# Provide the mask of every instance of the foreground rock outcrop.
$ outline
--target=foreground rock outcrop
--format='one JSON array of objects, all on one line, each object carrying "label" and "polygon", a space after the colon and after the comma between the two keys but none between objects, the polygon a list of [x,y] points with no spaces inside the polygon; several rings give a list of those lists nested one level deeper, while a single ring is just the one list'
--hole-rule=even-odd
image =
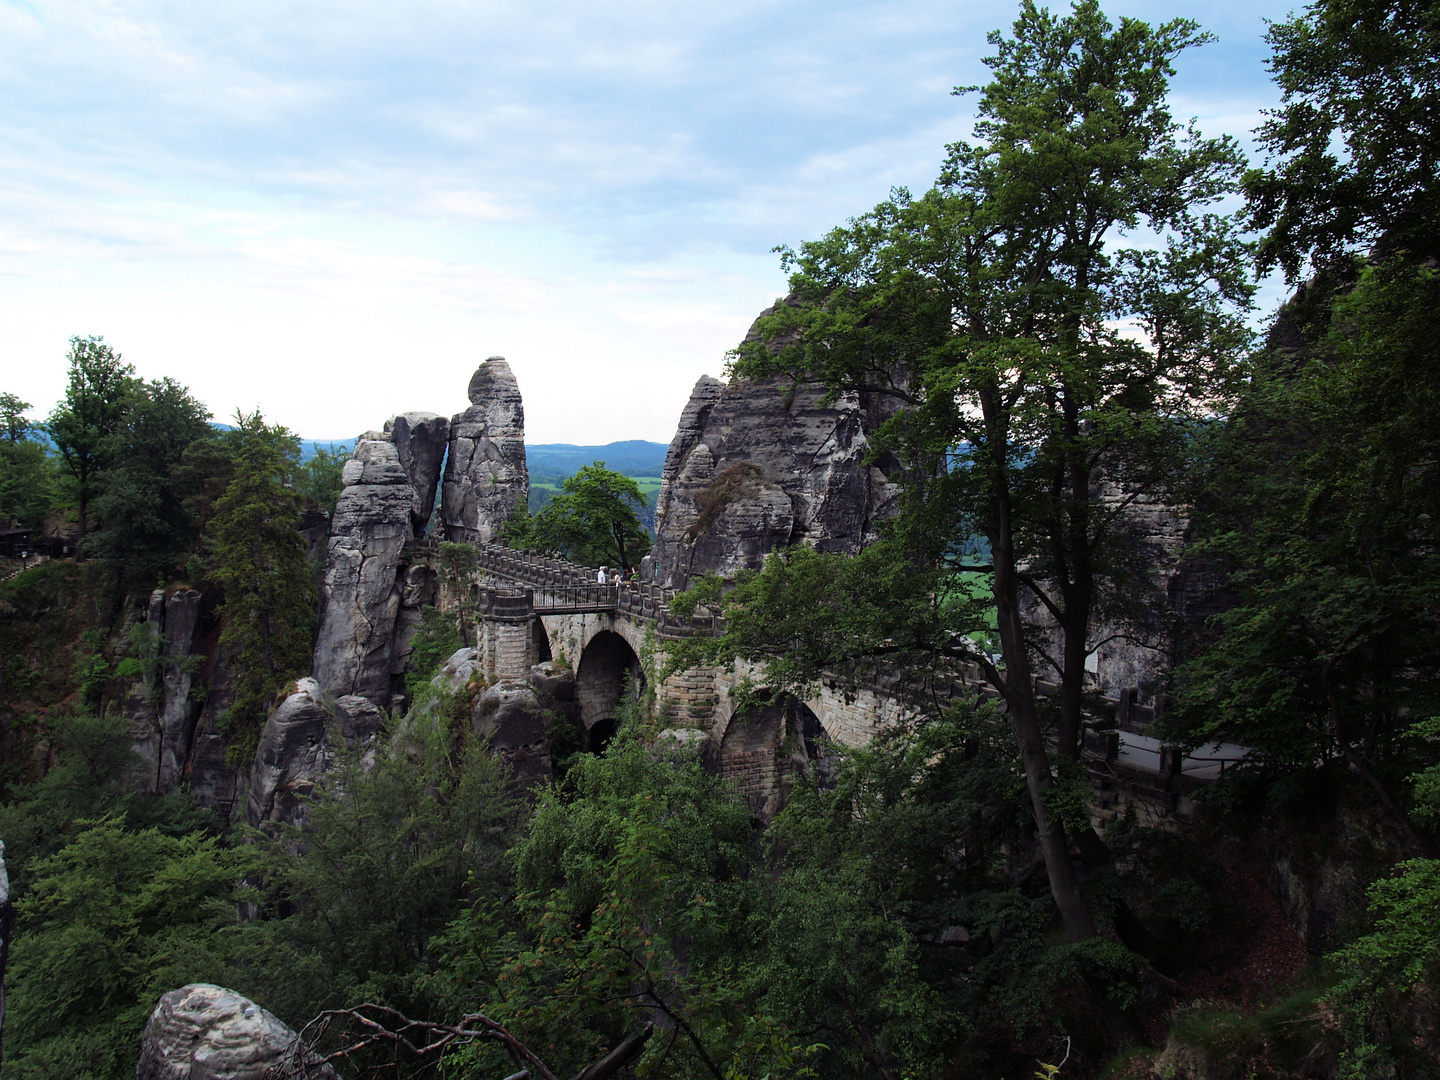
[{"label": "foreground rock outcrop", "polygon": [[[210,984],[191,984],[163,995],[146,1025],[136,1075],[137,1080],[262,1080],[291,1053],[299,1039],[295,1032],[263,1008],[234,991]],[[336,1074],[327,1064],[309,1063],[305,1075],[320,1080],[337,1080]]]},{"label": "foreground rock outcrop", "polygon": [[697,382],[668,451],[657,500],[654,576],[662,584],[679,588],[699,574],[714,572],[728,577],[740,568],[757,568],[770,550],[802,542],[826,551],[854,553],[874,538],[876,523],[894,510],[900,462],[887,454],[869,463],[871,433],[895,411],[895,401],[877,394],[845,394],[831,405],[822,404],[823,390],[816,387],[793,388],[776,380],[720,382],[706,375]]},{"label": "foreground rock outcrop", "polygon": [[498,539],[506,523],[528,499],[528,473],[524,442],[524,411],[518,384],[505,358],[496,356],[485,361],[476,371],[467,389],[471,406],[452,418],[442,492],[442,520],[446,539],[454,542],[487,543]]}]

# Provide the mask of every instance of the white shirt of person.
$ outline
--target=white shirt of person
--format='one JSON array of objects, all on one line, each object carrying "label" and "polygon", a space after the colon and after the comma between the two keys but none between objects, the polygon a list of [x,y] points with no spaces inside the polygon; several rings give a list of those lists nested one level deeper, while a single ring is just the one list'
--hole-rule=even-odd
[{"label": "white shirt of person", "polygon": [[597,583],[603,585],[607,583],[606,571],[606,567],[601,567],[597,572],[597,577],[596,579]]}]

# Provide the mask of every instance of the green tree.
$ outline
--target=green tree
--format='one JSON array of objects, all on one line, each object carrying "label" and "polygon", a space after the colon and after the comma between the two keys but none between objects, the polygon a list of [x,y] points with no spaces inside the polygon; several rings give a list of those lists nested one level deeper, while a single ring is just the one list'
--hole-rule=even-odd
[{"label": "green tree", "polygon": [[211,531],[216,546],[210,579],[223,590],[221,643],[235,671],[235,699],[225,718],[233,737],[232,752],[242,761],[252,753],[269,703],[287,682],[310,670],[316,592],[314,580],[296,524],[304,507],[304,497],[292,486],[298,465],[299,440],[282,427],[266,425],[259,413],[238,416],[233,439],[234,475],[215,505]]},{"label": "green tree", "polygon": [[649,550],[651,541],[636,512],[646,501],[635,480],[606,468],[603,461],[585,466],[562,482],[562,492],[551,500],[532,520],[531,546],[563,553],[567,559],[582,565],[605,565],[618,568],[634,566]]},{"label": "green tree", "polygon": [[94,497],[98,475],[107,463],[113,437],[120,428],[127,398],[133,384],[134,368],[99,337],[73,337],[70,342],[68,383],[64,400],[51,415],[45,425],[73,479],[79,514],[79,542],[77,556],[81,555],[87,527],[90,501]]},{"label": "green tree", "polygon": [[[1318,340],[1303,348],[1273,350],[1228,423],[1214,432],[1196,487],[1194,526],[1204,554],[1226,573],[1233,606],[1212,621],[1203,650],[1178,671],[1179,707],[1167,722],[1171,731],[1194,742],[1224,737],[1253,748],[1253,764],[1278,777],[1328,766],[1361,776],[1407,834],[1416,854],[1429,848],[1405,810],[1408,774],[1436,759],[1431,741],[1413,734],[1415,719],[1440,713],[1440,617],[1433,599],[1439,594],[1440,446],[1432,419],[1440,401],[1431,371],[1440,360],[1435,310],[1440,301],[1440,279],[1433,270],[1398,263],[1367,269],[1354,289],[1324,303]],[[1300,314],[1298,301],[1280,316],[1292,328]]]},{"label": "green tree", "polygon": [[55,496],[55,474],[52,460],[44,445],[29,436],[35,425],[23,415],[31,406],[13,393],[0,394],[0,523],[16,523],[36,531],[40,528]]},{"label": "green tree", "polygon": [[1406,0],[1315,0],[1299,15],[1272,25],[1267,36],[1274,51],[1270,67],[1282,92],[1282,106],[1258,130],[1260,142],[1271,153],[1271,167],[1250,171],[1244,179],[1254,226],[1267,231],[1261,247],[1262,265],[1281,265],[1292,282],[1305,274],[1307,262],[1319,269],[1343,268],[1353,250],[1378,244],[1383,253],[1422,262],[1440,254],[1440,216],[1440,80],[1434,59],[1440,54],[1440,25],[1431,6]]},{"label": "green tree", "polygon": [[398,740],[371,750],[363,762],[359,747],[342,751],[334,767],[308,798],[303,827],[281,827],[273,837],[256,837],[263,853],[268,919],[249,936],[243,956],[260,973],[250,979],[270,1008],[300,1026],[323,1008],[342,1008],[370,1001],[398,1008],[412,1016],[439,1019],[444,1015],[429,979],[435,968],[432,941],[468,903],[514,891],[506,855],[524,808],[512,792],[504,765],[470,734],[452,742],[447,701],[412,716]]},{"label": "green tree", "polygon": [[193,540],[193,526],[184,507],[184,491],[172,473],[190,445],[211,435],[208,410],[191,396],[187,388],[170,378],[151,381],[135,380],[126,392],[121,418],[105,449],[106,464],[96,477],[98,493],[94,505],[99,529],[88,540],[89,552],[117,563],[128,581],[151,580],[169,570]]},{"label": "green tree", "polygon": [[[1082,805],[1058,793],[1036,693],[1037,663],[1061,683],[1057,737],[1061,757],[1077,756],[1085,658],[1097,646],[1090,633],[1104,618],[1132,625],[1145,617],[1135,591],[1138,559],[1126,506],[1136,498],[1166,496],[1177,480],[1189,425],[1221,406],[1237,353],[1248,339],[1239,316],[1249,302],[1248,249],[1235,238],[1235,222],[1207,209],[1236,188],[1242,158],[1231,139],[1210,140],[1174,121],[1165,100],[1174,57],[1208,39],[1187,19],[1154,27],[1128,18],[1113,26],[1092,0],[1081,0],[1063,17],[1024,2],[1011,39],[993,33],[992,81],[981,92],[975,144],[952,145],[939,185],[917,200],[901,190],[874,211],[785,257],[796,303],[782,305],[734,360],[735,374],[817,380],[836,390],[871,390],[897,398],[902,408],[879,441],[909,461],[908,511],[901,524],[914,566],[934,566],[955,558],[976,533],[990,544],[990,596],[950,606],[959,645],[988,634],[993,616],[1002,659],[973,646],[966,651],[1007,702],[1054,898],[1072,941],[1088,941],[1097,931],[1070,859],[1064,826],[1089,835]],[[1125,248],[1120,238],[1143,227],[1162,238],[1155,246]],[[1119,333],[1123,321],[1141,329],[1144,343]]]},{"label": "green tree", "polygon": [[302,465],[300,488],[308,502],[331,514],[344,486],[341,474],[349,455],[344,446],[331,445],[327,447],[316,445],[314,455]]},{"label": "green tree", "polygon": [[[633,720],[603,757],[584,756],[568,772],[563,786],[542,793],[528,833],[514,853],[524,933],[483,959],[458,948],[454,956],[456,986],[495,995],[489,1013],[512,1028],[537,1052],[573,1072],[638,1027],[638,1010],[654,1010],[666,1016],[675,1038],[652,1039],[639,1066],[640,1074],[672,1077],[805,1076],[807,1052],[793,1026],[762,1011],[737,978],[735,968],[749,960],[747,924],[763,891],[754,873],[753,826],[747,806],[722,779],[706,774],[697,761],[662,761],[638,741]],[[456,927],[456,942],[494,940],[483,906]]]},{"label": "green tree", "polygon": [[[1432,740],[1415,735],[1414,720],[1440,711],[1440,618],[1433,601],[1440,587],[1440,439],[1437,435],[1440,279],[1432,266],[1440,227],[1434,169],[1437,26],[1432,12],[1412,5],[1321,0],[1269,33],[1283,106],[1259,133],[1272,155],[1269,168],[1246,174],[1253,221],[1269,230],[1262,244],[1262,261],[1281,265],[1292,280],[1309,266],[1317,272],[1282,311],[1249,387],[1226,424],[1216,427],[1197,484],[1195,526],[1209,555],[1227,572],[1236,604],[1213,623],[1206,650],[1181,670],[1182,706],[1171,721],[1193,739],[1230,736],[1255,748],[1255,763],[1280,776],[1328,766],[1364,777],[1420,854],[1429,846],[1405,810],[1408,773],[1435,760]],[[1364,244],[1378,257],[1365,265],[1354,250]]]},{"label": "green tree", "polygon": [[22,400],[16,395],[7,392],[0,394],[0,438],[12,444],[24,441],[33,425],[24,414],[32,405]]}]

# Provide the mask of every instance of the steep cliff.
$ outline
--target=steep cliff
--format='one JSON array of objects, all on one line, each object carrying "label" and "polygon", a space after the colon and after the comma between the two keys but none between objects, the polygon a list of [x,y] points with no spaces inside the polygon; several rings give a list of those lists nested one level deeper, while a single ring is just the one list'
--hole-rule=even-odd
[{"label": "steep cliff", "polygon": [[396,623],[403,593],[398,576],[404,546],[415,537],[411,517],[414,493],[394,443],[376,431],[358,441],[353,457],[343,468],[345,487],[335,508],[322,588],[321,613],[312,671],[321,688],[334,696],[358,694],[388,708],[391,693],[390,664]]},{"label": "steep cliff", "polygon": [[706,375],[696,383],[667,455],[657,501],[654,572],[660,583],[682,588],[692,576],[709,572],[729,575],[744,567],[758,567],[769,550],[803,542],[826,551],[854,553],[874,537],[875,523],[893,510],[899,461],[886,454],[870,462],[872,432],[893,412],[893,404],[876,394],[847,394],[826,406],[820,387],[792,387],[777,380],[720,382]]}]

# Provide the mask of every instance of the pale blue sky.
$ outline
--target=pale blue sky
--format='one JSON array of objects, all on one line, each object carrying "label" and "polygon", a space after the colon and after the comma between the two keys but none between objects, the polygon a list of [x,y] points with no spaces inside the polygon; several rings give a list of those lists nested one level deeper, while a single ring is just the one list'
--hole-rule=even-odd
[{"label": "pale blue sky", "polygon": [[[890,186],[928,187],[949,141],[968,135],[972,105],[949,88],[984,81],[985,31],[1012,22],[1014,6],[976,3],[745,2],[688,10],[674,4],[269,2],[217,3],[0,0],[0,385],[48,410],[62,391],[66,342],[72,334],[103,334],[145,375],[179,377],[221,418],[254,407],[310,437],[347,437],[406,409],[458,412],[473,367],[492,353],[508,356],[525,396],[529,439],[538,442],[668,441],[693,381],[716,373],[757,312],[785,289],[772,246],[812,238],[884,198]],[[1277,97],[1265,71],[1264,18],[1284,19],[1292,4],[1107,4],[1111,16],[1194,17],[1221,40],[1181,58],[1173,98],[1177,115],[1243,138]]]}]

